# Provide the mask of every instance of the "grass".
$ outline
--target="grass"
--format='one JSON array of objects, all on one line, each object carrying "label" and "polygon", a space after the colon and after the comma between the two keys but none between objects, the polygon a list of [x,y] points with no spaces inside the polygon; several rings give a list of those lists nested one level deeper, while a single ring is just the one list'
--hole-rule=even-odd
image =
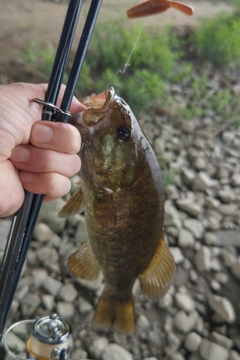
[{"label": "grass", "polygon": [[225,70],[229,65],[234,64],[239,62],[240,56],[240,16],[238,13],[234,15],[230,14],[225,14],[215,19],[211,19],[203,22],[202,26],[196,33],[194,37],[194,41],[196,42],[198,55],[201,59],[209,61],[214,64],[215,67],[221,70]]},{"label": "grass", "polygon": [[[203,119],[209,115],[214,118],[214,123],[216,127],[231,121],[233,127],[239,125],[239,116],[240,108],[239,99],[231,90],[221,78],[220,74],[226,73],[240,61],[240,0],[233,0],[238,10],[232,15],[224,15],[218,18],[205,21],[200,26],[191,36],[184,40],[166,26],[159,32],[150,32],[137,26],[130,29],[123,27],[121,21],[112,23],[98,25],[94,33],[78,86],[76,93],[79,98],[94,93],[101,92],[110,85],[115,87],[116,93],[124,98],[130,105],[136,116],[140,113],[147,113],[152,109],[161,108],[169,110],[172,116],[179,120],[191,120],[195,118]],[[37,43],[32,42],[23,56],[27,67],[38,76],[40,81],[48,81],[55,55],[54,49],[50,46],[40,49]],[[180,172],[166,166],[164,159],[160,159],[164,185],[175,184]],[[181,92],[178,97],[171,90],[172,85],[177,85]],[[128,59],[134,45],[135,47],[131,58]],[[189,58],[188,48],[193,49]],[[136,44],[136,41],[141,31],[140,39]],[[216,84],[216,74],[218,80]]]},{"label": "grass", "polygon": [[[97,93],[101,92],[110,85],[115,87],[117,93],[125,99],[137,115],[159,107],[169,109],[174,109],[172,115],[179,119],[203,118],[210,109],[222,123],[237,116],[239,110],[238,99],[223,82],[217,85],[215,90],[214,79],[216,71],[225,72],[240,61],[240,14],[238,10],[234,14],[222,16],[202,22],[201,26],[189,37],[184,40],[175,33],[169,27],[165,27],[160,31],[148,31],[136,25],[131,28],[122,26],[122,20],[102,24],[98,24],[93,36],[77,89],[76,94],[80,98],[94,92]],[[54,50],[50,45],[41,50],[36,43],[32,42],[25,53],[24,58],[27,66],[40,77],[41,81],[48,81],[50,75],[55,54]],[[183,91],[187,91],[184,101],[180,101],[167,89],[176,83]],[[192,59],[187,56],[187,48],[192,48]],[[240,9],[240,0],[234,0],[236,7]],[[130,59],[128,58],[134,46],[134,50]],[[120,72],[125,69],[124,73]]]}]

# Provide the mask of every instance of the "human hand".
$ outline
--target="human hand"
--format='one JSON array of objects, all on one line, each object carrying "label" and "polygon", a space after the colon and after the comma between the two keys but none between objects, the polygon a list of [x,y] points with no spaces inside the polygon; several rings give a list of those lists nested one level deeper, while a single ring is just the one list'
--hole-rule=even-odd
[{"label": "human hand", "polygon": [[[70,124],[44,121],[40,121],[42,106],[30,100],[36,97],[41,99],[45,99],[45,94],[48,86],[44,84],[37,85],[24,83],[17,83],[8,85],[0,85],[0,217],[11,215],[20,208],[24,199],[24,189],[35,194],[44,194],[44,200],[47,201],[53,200],[64,195],[70,190],[71,184],[69,178],[79,171],[81,166],[80,157],[76,154],[80,150],[81,142],[79,131]],[[77,113],[85,108],[75,97],[69,110],[73,113]],[[62,87],[60,97],[64,94]]]}]

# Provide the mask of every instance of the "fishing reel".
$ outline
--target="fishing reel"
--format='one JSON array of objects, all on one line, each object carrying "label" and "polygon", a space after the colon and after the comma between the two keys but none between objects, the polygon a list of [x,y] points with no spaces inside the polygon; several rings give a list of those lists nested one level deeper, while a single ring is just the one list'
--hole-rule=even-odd
[{"label": "fishing reel", "polygon": [[[35,360],[69,360],[69,349],[72,338],[72,330],[70,324],[66,321],[58,318],[57,314],[53,314],[53,315],[40,318],[36,320],[24,320],[16,323],[9,327],[4,336],[4,345],[7,352],[11,357],[10,359],[26,360],[30,359]],[[20,356],[10,349],[9,339],[11,332],[16,333],[21,333],[26,339],[26,357]]]}]

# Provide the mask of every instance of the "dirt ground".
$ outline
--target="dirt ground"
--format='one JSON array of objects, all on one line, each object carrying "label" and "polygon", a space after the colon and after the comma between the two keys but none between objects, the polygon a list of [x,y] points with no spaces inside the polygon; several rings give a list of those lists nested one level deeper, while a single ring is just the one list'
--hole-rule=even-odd
[{"label": "dirt ground", "polygon": [[[13,61],[21,62],[21,54],[29,45],[34,39],[39,45],[51,43],[54,47],[57,46],[65,16],[67,9],[67,2],[60,3],[43,0],[1,0],[0,23],[0,69],[3,70],[6,65]],[[194,0],[189,1],[185,0],[186,3],[194,6],[195,11],[193,17],[188,17],[175,10],[169,10],[164,14],[144,19],[143,21],[148,25],[159,27],[167,22],[178,26],[187,25],[193,26],[198,23],[201,19],[214,16],[221,12],[232,11],[231,7],[225,3],[200,1]],[[127,9],[133,5],[141,2],[136,0],[103,0],[98,22],[99,21],[107,21],[115,17],[120,16],[124,17]],[[82,24],[86,15],[90,0],[84,2],[78,29],[78,33],[80,34]],[[133,20],[137,22],[142,20]],[[76,36],[76,43],[78,36]]]}]

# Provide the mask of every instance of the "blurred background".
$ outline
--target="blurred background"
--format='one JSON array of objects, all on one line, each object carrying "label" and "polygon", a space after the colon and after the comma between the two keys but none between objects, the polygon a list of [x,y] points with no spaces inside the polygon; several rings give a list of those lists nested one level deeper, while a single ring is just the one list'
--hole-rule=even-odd
[{"label": "blurred background", "polygon": [[[132,108],[154,149],[161,167],[165,188],[165,237],[175,258],[177,270],[174,282],[168,294],[158,301],[152,301],[140,292],[138,281],[134,288],[136,319],[137,324],[135,333],[131,336],[121,335],[113,331],[95,331],[91,325],[94,308],[102,289],[102,278],[93,283],[75,280],[69,275],[66,268],[66,258],[87,239],[84,216],[80,215],[66,220],[57,218],[56,214],[69,196],[43,205],[9,318],[8,325],[20,320],[39,317],[56,312],[73,325],[74,341],[71,359],[130,360],[216,360],[240,360],[240,135],[240,0],[185,1],[196,10],[191,18],[172,9],[162,14],[140,20],[128,20],[125,12],[138,1],[134,0],[104,0],[86,59],[76,93],[79,98],[105,90],[111,80],[117,94],[122,96]],[[67,1],[27,0],[1,0],[0,25],[0,84],[19,81],[35,82],[48,82],[67,7]],[[0,261],[3,254],[11,219],[0,219]],[[9,341],[16,352],[24,354],[23,334],[17,332]],[[90,1],[84,1],[78,32],[79,34]],[[124,74],[113,75],[125,67],[134,45],[134,51]],[[72,180],[72,191],[76,189],[77,175]],[[70,69],[74,54],[74,50],[67,68]]]}]

